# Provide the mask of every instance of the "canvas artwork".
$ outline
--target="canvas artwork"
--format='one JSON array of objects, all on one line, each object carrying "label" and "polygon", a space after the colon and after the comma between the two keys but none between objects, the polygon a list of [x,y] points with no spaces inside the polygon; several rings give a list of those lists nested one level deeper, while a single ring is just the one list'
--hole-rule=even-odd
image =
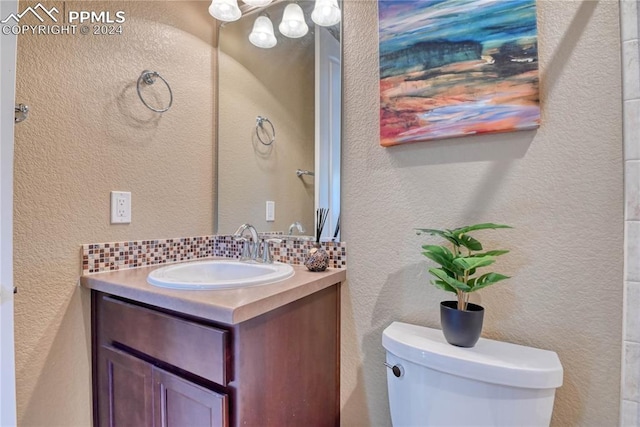
[{"label": "canvas artwork", "polygon": [[536,5],[534,0],[379,0],[380,88],[380,142],[384,146],[486,133],[526,130],[539,127],[540,122],[537,47]]}]

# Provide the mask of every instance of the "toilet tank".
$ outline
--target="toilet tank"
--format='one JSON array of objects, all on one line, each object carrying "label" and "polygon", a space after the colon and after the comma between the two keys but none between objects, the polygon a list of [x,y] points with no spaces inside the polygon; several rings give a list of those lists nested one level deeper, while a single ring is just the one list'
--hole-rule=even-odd
[{"label": "toilet tank", "polygon": [[398,322],[394,322],[383,331],[382,343],[386,351],[386,362],[390,367],[399,366],[395,370],[387,369],[388,392],[392,423],[395,427],[410,426],[549,426],[556,389],[562,385],[563,369],[555,352],[481,338],[473,349],[458,347],[446,343],[441,330],[434,329]]}]

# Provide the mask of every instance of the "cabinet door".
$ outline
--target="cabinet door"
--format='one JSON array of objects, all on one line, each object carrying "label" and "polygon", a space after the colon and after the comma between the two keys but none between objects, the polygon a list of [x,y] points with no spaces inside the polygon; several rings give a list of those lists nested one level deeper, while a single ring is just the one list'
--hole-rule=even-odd
[{"label": "cabinet door", "polygon": [[153,368],[154,392],[154,411],[156,427],[182,427],[186,426],[193,427],[228,427],[228,409],[227,396],[199,386],[158,368]]},{"label": "cabinet door", "polygon": [[153,382],[151,365],[126,353],[109,346],[103,345],[99,352],[98,359],[98,378],[99,382],[98,399],[98,421],[100,427],[123,427],[127,426],[146,427],[153,427],[153,413],[152,390]]}]

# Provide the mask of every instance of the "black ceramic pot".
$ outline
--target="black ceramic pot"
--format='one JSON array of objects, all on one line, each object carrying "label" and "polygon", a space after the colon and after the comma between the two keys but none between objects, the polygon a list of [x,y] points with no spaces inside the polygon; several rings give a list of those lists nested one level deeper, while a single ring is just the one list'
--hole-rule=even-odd
[{"label": "black ceramic pot", "polygon": [[441,324],[444,335],[447,342],[453,345],[461,347],[473,347],[477,342],[481,334],[483,323],[484,307],[471,303],[467,303],[467,310],[457,310],[457,301],[443,301],[440,306]]}]

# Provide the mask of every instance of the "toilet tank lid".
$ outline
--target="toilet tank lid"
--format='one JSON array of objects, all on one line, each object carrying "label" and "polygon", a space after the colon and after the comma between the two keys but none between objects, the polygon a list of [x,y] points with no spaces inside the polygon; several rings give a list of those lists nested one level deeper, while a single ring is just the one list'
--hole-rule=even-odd
[{"label": "toilet tank lid", "polygon": [[383,331],[382,344],[385,349],[399,358],[439,371],[466,378],[491,383],[524,388],[544,389],[561,387],[563,378],[563,369],[556,352],[481,338],[474,348],[463,348],[454,346],[447,343],[441,330],[398,322],[394,322]]}]

